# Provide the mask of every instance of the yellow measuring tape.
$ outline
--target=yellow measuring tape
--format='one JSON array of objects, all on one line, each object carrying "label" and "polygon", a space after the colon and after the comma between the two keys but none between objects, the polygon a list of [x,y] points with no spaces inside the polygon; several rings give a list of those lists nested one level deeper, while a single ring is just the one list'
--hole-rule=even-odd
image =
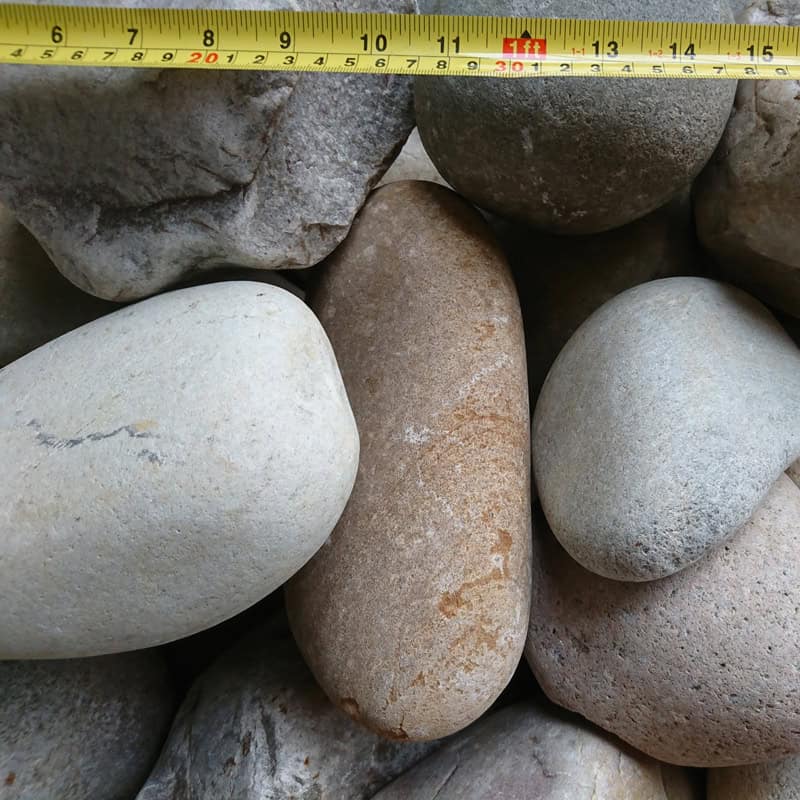
[{"label": "yellow measuring tape", "polygon": [[159,9],[0,4],[0,63],[9,64],[210,69],[234,69],[423,75],[516,77],[560,76],[691,78],[800,79],[800,28],[725,24],[455,16],[425,16],[366,13]]}]

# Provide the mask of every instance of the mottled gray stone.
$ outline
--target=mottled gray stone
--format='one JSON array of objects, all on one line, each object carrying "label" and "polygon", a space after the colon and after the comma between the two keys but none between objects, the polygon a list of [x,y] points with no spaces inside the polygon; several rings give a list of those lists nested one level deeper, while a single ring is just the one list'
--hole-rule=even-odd
[{"label": "mottled gray stone", "polygon": [[153,650],[120,655],[61,661],[0,661],[0,797],[4,800],[130,800],[142,785],[157,756],[172,717],[173,700],[162,659]]},{"label": "mottled gray stone", "polygon": [[800,649],[797,611],[800,600],[797,553],[800,546],[800,488],[782,473],[752,517],[732,539],[683,571],[658,581],[631,583],[610,580],[584,570],[556,543],[541,513],[535,517],[533,599],[526,656],[541,686],[552,701],[577,712],[657,759],[692,766],[726,766],[774,759],[800,752],[800,688],[797,677]]},{"label": "mottled gray stone", "polygon": [[660,763],[615,741],[609,736],[580,721],[565,719],[529,703],[521,703],[490,715],[453,737],[440,749],[375,795],[375,800],[590,800],[699,800],[700,795],[694,791],[685,770]]},{"label": "mottled gray stone", "polygon": [[171,800],[175,798],[200,800],[364,800],[433,749],[433,744],[390,743],[364,729],[329,702],[310,674],[291,640],[259,628],[219,659],[194,685],[180,710],[155,769],[138,796],[138,800]]},{"label": "mottled gray stone", "polygon": [[[752,292],[761,299],[800,317],[800,237],[796,234],[800,223],[800,186],[797,179],[800,170],[800,81],[741,81],[736,96],[734,109],[716,153],[696,185],[696,213],[698,233],[702,242],[717,259],[721,276]],[[800,24],[800,2],[796,0],[759,0],[746,8],[738,20],[743,23],[787,26]]]},{"label": "mottled gray stone", "polygon": [[9,210],[0,205],[0,368],[58,336],[117,308],[115,304],[102,301],[77,289],[60,274],[38,244],[16,220]]},{"label": "mottled gray stone", "polygon": [[[417,124],[427,152],[446,181],[466,197],[486,209],[558,233],[594,233],[622,225],[661,206],[689,184],[711,156],[728,119],[735,89],[735,81],[565,79],[556,77],[533,80],[520,80],[420,77],[415,79]],[[539,0],[426,0],[420,4],[424,12],[519,16],[726,22],[733,19],[726,0],[678,0],[665,4],[656,0]]]},{"label": "mottled gray stone", "polygon": [[544,234],[529,227],[495,217],[490,221],[509,258],[518,287],[525,324],[530,396],[534,403],[547,374],[559,352],[579,326],[601,305],[631,287],[652,280],[669,276],[702,274],[706,272],[706,260],[696,242],[690,198],[688,190],[665,206],[626,226],[598,234],[568,237]]},{"label": "mottled gray stone", "polygon": [[[0,86],[0,195],[44,246],[64,275],[88,292],[113,300],[142,298],[178,281],[189,272],[228,264],[261,268],[307,267],[323,259],[343,239],[368,190],[380,178],[413,126],[411,79],[394,76],[168,70],[58,69],[4,66]],[[414,0],[169,0],[143,0],[138,5],[236,8],[414,12]],[[94,0],[76,0],[75,5],[91,5]]]},{"label": "mottled gray stone", "polygon": [[311,309],[287,292],[259,282],[215,283],[163,294],[89,323],[0,370],[0,657],[13,658],[95,655],[154,645],[208,628],[252,605],[287,580],[326,540],[347,502],[358,464],[358,433],[329,341]]},{"label": "mottled gray stone", "polygon": [[800,757],[794,756],[779,761],[709,770],[707,800],[800,800]]},{"label": "mottled gray stone", "polygon": [[775,480],[800,453],[800,351],[762,304],[735,288],[701,278],[668,278],[630,289],[600,308],[577,331],[559,355],[542,388],[534,415],[533,454],[536,482],[544,511],[562,546],[587,569],[618,580],[652,580],[676,572],[721,543],[748,519]]}]

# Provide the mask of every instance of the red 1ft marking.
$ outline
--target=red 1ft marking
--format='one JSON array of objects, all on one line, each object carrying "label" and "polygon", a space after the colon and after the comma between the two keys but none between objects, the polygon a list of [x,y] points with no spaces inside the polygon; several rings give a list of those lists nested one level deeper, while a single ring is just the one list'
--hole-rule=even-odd
[{"label": "red 1ft marking", "polygon": [[522,38],[507,38],[503,38],[503,54],[516,56],[518,58],[536,60],[545,60],[547,52],[547,44],[546,39]]}]

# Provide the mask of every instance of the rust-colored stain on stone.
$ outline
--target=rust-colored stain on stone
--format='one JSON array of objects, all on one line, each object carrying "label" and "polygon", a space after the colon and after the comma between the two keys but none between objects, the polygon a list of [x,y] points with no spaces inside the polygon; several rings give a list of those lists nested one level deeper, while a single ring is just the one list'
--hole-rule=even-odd
[{"label": "rust-colored stain on stone", "polygon": [[7,774],[7,775],[3,783],[7,786],[11,786],[15,783],[16,779],[16,773],[12,771]]},{"label": "rust-colored stain on stone", "polygon": [[472,601],[466,595],[477,589],[493,582],[503,580],[503,573],[499,568],[495,568],[487,575],[480,578],[462,583],[460,587],[454,592],[443,592],[439,601],[438,606],[441,613],[446,617],[451,618],[457,615],[460,610],[471,607]]}]

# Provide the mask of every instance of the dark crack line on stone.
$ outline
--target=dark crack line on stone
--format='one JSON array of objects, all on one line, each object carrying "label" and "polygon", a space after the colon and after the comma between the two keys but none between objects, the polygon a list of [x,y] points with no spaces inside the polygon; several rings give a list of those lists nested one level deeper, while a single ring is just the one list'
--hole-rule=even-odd
[{"label": "dark crack line on stone", "polygon": [[[96,442],[115,437],[122,433],[127,434],[130,438],[139,439],[158,438],[155,434],[141,430],[134,424],[124,425],[110,432],[94,432],[83,436],[71,438],[61,438],[42,430],[41,425],[37,420],[33,419],[26,424],[37,431],[36,436],[37,442],[44,446],[56,449],[70,449],[87,442]],[[154,455],[159,464],[158,456],[150,451],[141,451],[140,456],[144,454],[152,463]]]},{"label": "dark crack line on stone", "polygon": [[459,768],[461,763],[457,762],[453,767],[444,780],[437,789],[435,794],[431,798],[431,800],[437,800],[442,792],[446,786],[451,780]]}]

